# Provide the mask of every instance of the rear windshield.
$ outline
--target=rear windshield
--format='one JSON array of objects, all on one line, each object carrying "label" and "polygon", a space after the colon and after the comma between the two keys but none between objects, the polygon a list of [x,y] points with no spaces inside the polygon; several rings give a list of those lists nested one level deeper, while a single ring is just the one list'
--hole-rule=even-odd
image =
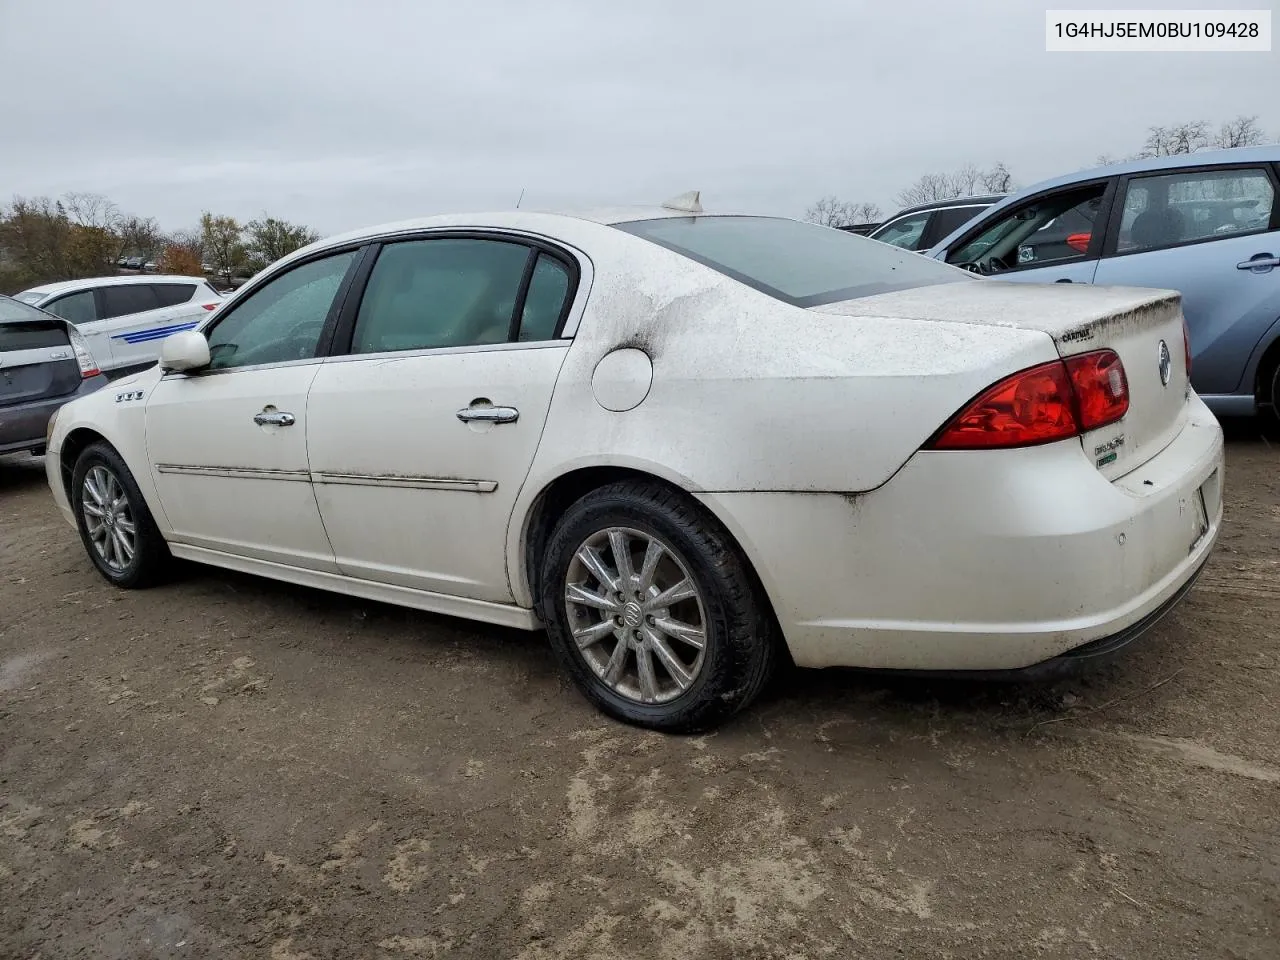
[{"label": "rear windshield", "polygon": [[12,351],[67,346],[70,342],[64,321],[12,299],[0,296],[0,353]]},{"label": "rear windshield", "polygon": [[734,216],[708,216],[646,220],[615,224],[618,229],[649,240],[714,269],[768,295],[797,306],[806,307],[935,284],[959,282],[976,279],[967,273],[924,256],[843,231],[781,218]]},{"label": "rear windshield", "polygon": [[29,304],[36,304],[46,296],[46,293],[36,292],[24,292],[16,294],[15,298]]}]

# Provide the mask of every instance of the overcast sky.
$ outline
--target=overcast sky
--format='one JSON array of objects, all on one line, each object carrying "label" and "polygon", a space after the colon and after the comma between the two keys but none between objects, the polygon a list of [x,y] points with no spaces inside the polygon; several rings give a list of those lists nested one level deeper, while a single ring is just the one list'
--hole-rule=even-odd
[{"label": "overcast sky", "polygon": [[[1257,113],[1267,134],[1280,138],[1280,54],[1049,54],[1044,51],[1044,7],[1132,7],[1138,4],[966,0],[962,3],[912,0],[465,0],[129,0],[0,0],[0,57],[6,79],[0,101],[0,198],[79,191],[105,193],[126,211],[154,215],[169,230],[194,224],[203,208],[251,219],[265,211],[330,233],[360,225],[439,212],[511,208],[524,188],[526,208],[645,202],[700,188],[705,207],[796,215],[821,194],[878,202],[888,213],[898,190],[921,173],[1003,160],[1021,186],[1138,149],[1148,125]],[[1162,0],[1149,6],[1202,8],[1265,7],[1275,0]]]}]

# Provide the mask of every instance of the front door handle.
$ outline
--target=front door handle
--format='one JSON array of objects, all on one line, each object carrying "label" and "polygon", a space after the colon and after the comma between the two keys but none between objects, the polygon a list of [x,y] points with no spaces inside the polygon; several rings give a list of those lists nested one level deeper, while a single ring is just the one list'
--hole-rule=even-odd
[{"label": "front door handle", "polygon": [[292,413],[277,411],[264,411],[253,416],[254,422],[260,425],[291,426],[297,421]]},{"label": "front door handle", "polygon": [[519,417],[519,412],[516,408],[504,406],[471,406],[457,411],[456,417],[464,423],[475,422],[483,422],[503,424],[516,422]]},{"label": "front door handle", "polygon": [[1266,272],[1275,267],[1280,267],[1280,257],[1276,257],[1269,253],[1263,253],[1254,256],[1248,260],[1241,262],[1236,265],[1236,269],[1241,270],[1256,270],[1259,272]]}]

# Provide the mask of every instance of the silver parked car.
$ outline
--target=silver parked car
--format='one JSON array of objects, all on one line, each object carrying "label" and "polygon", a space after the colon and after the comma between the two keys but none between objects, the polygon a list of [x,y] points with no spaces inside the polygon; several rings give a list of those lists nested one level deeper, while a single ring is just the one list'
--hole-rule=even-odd
[{"label": "silver parked car", "polygon": [[72,324],[56,316],[0,294],[0,454],[27,451],[38,454],[44,453],[47,426],[53,412],[63,404],[102,387],[109,381],[99,370],[83,338]]}]

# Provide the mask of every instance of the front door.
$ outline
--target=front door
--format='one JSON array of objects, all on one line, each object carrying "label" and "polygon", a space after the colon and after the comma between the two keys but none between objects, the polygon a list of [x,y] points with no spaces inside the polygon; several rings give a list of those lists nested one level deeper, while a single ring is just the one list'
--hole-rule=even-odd
[{"label": "front door", "polygon": [[507,532],[514,504],[533,461],[568,341],[555,339],[573,291],[576,267],[570,257],[515,240],[471,236],[406,240],[385,245],[378,256],[354,319],[348,354],[326,360],[313,386],[309,406],[309,454],[317,501],[341,571],[349,576],[495,603],[512,601],[506,561]]},{"label": "front door", "polygon": [[999,280],[1039,283],[1089,283],[1094,281],[1112,187],[1108,179],[1049,191],[983,217],[948,250],[943,252],[946,261]]},{"label": "front door", "polygon": [[228,310],[206,332],[210,343],[211,367],[189,374],[168,374],[151,390],[146,411],[147,446],[154,480],[174,541],[227,553],[329,572],[337,570],[312,489],[307,451],[308,393],[322,365],[318,355],[326,324],[337,311],[336,296],[358,253],[347,251],[301,264],[275,277]]},{"label": "front door", "polygon": [[1275,184],[1266,166],[1226,168],[1196,168],[1129,178],[1124,188],[1122,213],[1110,237],[1095,282],[1179,290],[1193,353],[1192,377],[1194,389],[1203,394],[1229,394],[1253,388],[1241,382],[1249,356],[1262,336],[1280,317],[1280,235]]}]

